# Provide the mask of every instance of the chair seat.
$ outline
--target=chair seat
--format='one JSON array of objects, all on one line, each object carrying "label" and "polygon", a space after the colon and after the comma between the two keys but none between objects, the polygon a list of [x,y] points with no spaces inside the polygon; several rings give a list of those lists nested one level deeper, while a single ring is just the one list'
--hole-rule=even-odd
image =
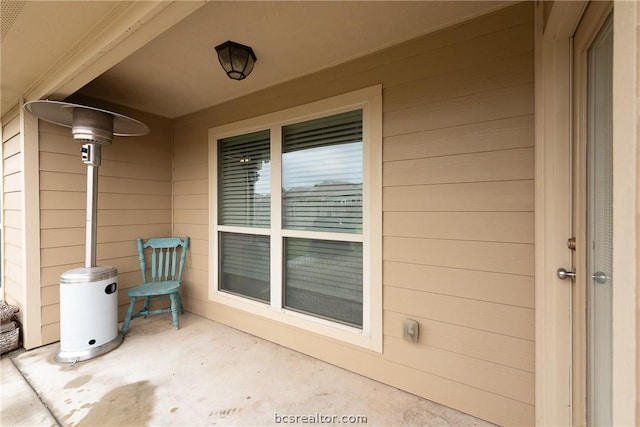
[{"label": "chair seat", "polygon": [[144,297],[149,296],[170,294],[178,291],[180,287],[180,282],[176,281],[160,281],[156,282],[152,282],[144,283],[135,287],[128,289],[127,293],[129,297]]}]

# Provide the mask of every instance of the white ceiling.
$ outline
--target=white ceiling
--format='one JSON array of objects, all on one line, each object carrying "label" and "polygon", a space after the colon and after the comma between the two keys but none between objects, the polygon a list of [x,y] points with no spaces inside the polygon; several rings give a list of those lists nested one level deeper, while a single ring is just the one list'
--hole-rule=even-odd
[{"label": "white ceiling", "polygon": [[[81,90],[83,94],[171,118],[182,116],[231,99],[347,61],[506,6],[512,2],[450,1],[279,1],[212,1],[201,6],[198,2],[175,2],[183,5],[179,22],[167,29],[157,30],[154,38],[103,70],[96,70],[91,78],[98,76]],[[69,56],[69,49],[91,34],[91,30],[106,19],[120,19],[114,10],[121,10],[126,2],[27,2],[5,35],[5,11],[3,15],[2,69],[3,112],[6,92],[13,97],[22,95],[45,70]],[[253,72],[245,81],[235,81],[228,79],[218,63],[214,47],[228,39],[253,47],[258,59]],[[33,47],[43,43],[52,45],[43,52],[41,48],[35,56]],[[186,17],[185,7],[187,3],[193,4]],[[70,94],[63,91],[54,91],[59,96]],[[168,2],[157,2],[165,7]]]}]

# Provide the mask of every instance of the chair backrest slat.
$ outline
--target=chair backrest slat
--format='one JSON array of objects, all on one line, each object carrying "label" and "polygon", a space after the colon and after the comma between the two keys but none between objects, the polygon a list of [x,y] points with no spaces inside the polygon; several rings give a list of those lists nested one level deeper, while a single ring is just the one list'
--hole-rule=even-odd
[{"label": "chair backrest slat", "polygon": [[144,250],[143,241],[140,237],[137,240],[137,245],[139,258],[139,262],[142,276],[142,283],[147,283],[147,278],[146,265],[144,255]]},{"label": "chair backrest slat", "polygon": [[156,281],[157,275],[157,250],[154,248],[152,248],[151,256],[152,264],[152,268],[151,281]]},{"label": "chair backrest slat", "polygon": [[[141,238],[137,239],[140,265],[142,273],[143,283],[158,281],[173,280],[182,281],[182,277],[188,246],[191,239],[187,236],[182,240],[176,237],[166,238],[153,238],[144,242]],[[145,248],[151,248],[151,275],[150,280],[147,280],[146,266],[144,252]],[[180,256],[178,259],[178,248],[181,248]]]},{"label": "chair backrest slat", "polygon": [[173,280],[173,277],[169,275],[171,265],[172,255],[171,257],[171,252],[177,250],[174,248],[175,249],[167,248],[165,252],[165,262],[164,275],[165,279],[163,280]]},{"label": "chair backrest slat", "polygon": [[176,276],[176,271],[177,257],[178,249],[176,248],[172,251],[173,253],[171,267],[171,276],[172,280],[175,280]]},{"label": "chair backrest slat", "polygon": [[159,249],[158,250],[158,264],[159,270],[157,274],[158,275],[154,275],[153,280],[156,281],[164,280],[163,278],[164,264],[164,255],[165,251],[161,248]]}]

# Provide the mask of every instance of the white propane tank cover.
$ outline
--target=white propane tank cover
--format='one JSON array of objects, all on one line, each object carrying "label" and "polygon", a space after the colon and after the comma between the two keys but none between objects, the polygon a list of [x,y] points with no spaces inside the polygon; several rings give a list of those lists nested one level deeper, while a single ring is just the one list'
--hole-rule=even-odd
[{"label": "white propane tank cover", "polygon": [[57,362],[72,363],[89,359],[105,353],[117,347],[122,341],[122,335],[118,332],[117,309],[117,290],[118,284],[117,269],[110,266],[98,266],[89,268],[78,268],[64,272],[60,278],[60,347],[54,357]]}]

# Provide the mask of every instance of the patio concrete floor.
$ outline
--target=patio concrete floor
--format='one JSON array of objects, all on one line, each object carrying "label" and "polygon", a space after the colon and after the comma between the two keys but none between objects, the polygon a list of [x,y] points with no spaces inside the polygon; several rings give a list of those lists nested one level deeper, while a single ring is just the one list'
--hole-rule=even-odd
[{"label": "patio concrete floor", "polygon": [[109,353],[73,366],[56,363],[52,358],[58,346],[54,344],[29,351],[14,353],[2,358],[2,396],[0,426],[140,426],[144,425],[161,426],[250,425],[303,424],[328,425],[348,424],[350,420],[341,416],[366,417],[351,425],[412,426],[488,426],[492,424],[432,402],[193,314],[186,313],[180,318],[181,330],[173,330],[169,315],[134,320],[123,344]]}]

